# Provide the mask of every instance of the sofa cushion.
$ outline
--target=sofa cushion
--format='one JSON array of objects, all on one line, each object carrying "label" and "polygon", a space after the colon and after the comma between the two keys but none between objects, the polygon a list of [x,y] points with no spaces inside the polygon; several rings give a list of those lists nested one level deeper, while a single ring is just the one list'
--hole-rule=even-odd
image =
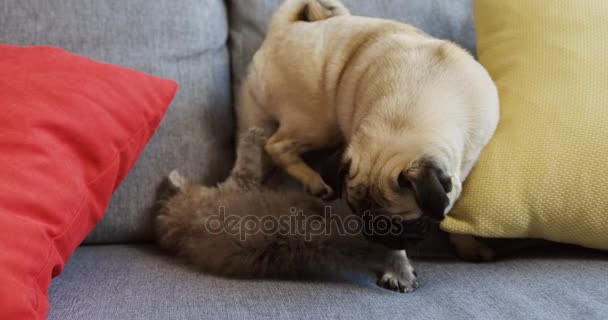
[{"label": "sofa cushion", "polygon": [[[458,43],[471,52],[475,53],[475,33],[472,15],[472,0],[343,0],[344,4],[349,8],[352,14],[384,18],[396,20],[411,24],[438,38],[447,39]],[[273,13],[283,0],[246,1],[238,0],[228,0],[230,20],[230,38],[233,72],[236,86],[240,81],[253,55],[261,43],[266,32],[268,21]]]},{"label": "sofa cushion", "polygon": [[328,281],[232,280],[205,275],[157,251],[153,247],[137,246],[87,246],[79,248],[69,262],[63,275],[54,280],[50,290],[51,306],[48,320],[59,319],[244,319],[500,319],[603,319],[608,312],[608,280],[605,275],[607,255],[601,253],[574,251],[564,255],[544,248],[542,253],[531,252],[520,258],[487,264],[474,264],[450,260],[414,260],[420,279],[421,287],[411,294],[396,293],[376,287],[371,276]]},{"label": "sofa cushion", "polygon": [[195,180],[212,183],[223,177],[229,169],[232,157],[232,120],[229,63],[226,45],[227,25],[224,2],[220,0],[153,0],[103,0],[2,0],[0,7],[0,43],[27,44],[50,44],[96,59],[133,68],[179,81],[180,89],[161,126],[134,168],[114,196],[104,219],[89,237],[88,242],[115,242],[151,240],[151,222],[147,209],[153,202],[155,191],[163,176],[176,167]]}]

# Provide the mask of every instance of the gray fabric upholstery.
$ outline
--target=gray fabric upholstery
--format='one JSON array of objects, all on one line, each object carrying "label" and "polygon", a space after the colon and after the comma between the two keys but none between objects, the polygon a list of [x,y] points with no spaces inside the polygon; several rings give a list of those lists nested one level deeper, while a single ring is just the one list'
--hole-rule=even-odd
[{"label": "gray fabric upholstery", "polygon": [[131,67],[147,72],[177,80],[180,85],[179,91],[161,126],[143,153],[135,167],[115,194],[105,217],[88,239],[89,243],[141,241],[150,239],[150,219],[146,210],[152,203],[155,190],[163,176],[176,167],[194,179],[210,183],[215,182],[227,173],[232,160],[232,118],[229,59],[226,46],[227,22],[224,3],[220,0],[102,0],[2,0],[0,4],[0,42],[24,45],[51,44],[99,60]]},{"label": "gray fabric upholstery", "polygon": [[468,319],[605,319],[608,314],[608,280],[606,273],[608,262],[606,254],[588,252],[572,251],[570,255],[547,252],[534,252],[506,261],[484,264],[473,264],[448,260],[414,261],[421,280],[421,287],[413,293],[405,295],[391,292],[375,287],[371,276],[329,281],[232,280],[201,274],[150,247],[140,246],[93,246],[80,248],[68,263],[63,275],[52,282],[50,293],[51,308],[48,319],[98,320],[105,319],[256,319]]},{"label": "gray fabric upholstery", "polygon": [[[344,4],[356,15],[378,17],[396,20],[411,24],[438,38],[451,40],[460,44],[471,52],[475,53],[475,33],[472,12],[472,0],[343,0]],[[261,43],[267,28],[269,18],[283,0],[226,0],[229,4],[230,26],[230,38],[233,72],[233,76],[236,85],[240,81],[252,56]]]}]

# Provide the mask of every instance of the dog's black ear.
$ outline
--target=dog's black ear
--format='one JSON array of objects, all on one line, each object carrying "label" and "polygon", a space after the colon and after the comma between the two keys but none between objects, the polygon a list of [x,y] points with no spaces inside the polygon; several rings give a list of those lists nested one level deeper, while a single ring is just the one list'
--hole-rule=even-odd
[{"label": "dog's black ear", "polygon": [[400,178],[400,181],[408,181],[414,191],[416,199],[418,205],[425,214],[435,219],[443,220],[444,216],[444,212],[449,204],[449,199],[447,195],[452,189],[452,185],[450,177],[439,167],[433,161],[425,160],[418,161],[405,171]]},{"label": "dog's black ear", "polygon": [[321,175],[325,183],[326,183],[334,190],[334,194],[336,197],[340,197],[342,193],[342,189],[344,182],[344,180],[349,171],[350,166],[350,162],[343,162],[344,147],[339,147],[328,157],[324,161],[321,168]]}]

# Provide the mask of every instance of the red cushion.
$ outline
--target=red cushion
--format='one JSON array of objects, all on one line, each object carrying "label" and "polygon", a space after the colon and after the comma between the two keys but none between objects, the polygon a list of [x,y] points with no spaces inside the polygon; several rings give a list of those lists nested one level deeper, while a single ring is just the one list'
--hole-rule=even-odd
[{"label": "red cushion", "polygon": [[44,319],[48,310],[48,290],[51,278],[60,274],[67,259],[101,218],[112,194],[129,171],[160,122],[177,89],[175,82],[125,68],[98,62],[52,47],[24,47],[0,45],[0,319]]}]

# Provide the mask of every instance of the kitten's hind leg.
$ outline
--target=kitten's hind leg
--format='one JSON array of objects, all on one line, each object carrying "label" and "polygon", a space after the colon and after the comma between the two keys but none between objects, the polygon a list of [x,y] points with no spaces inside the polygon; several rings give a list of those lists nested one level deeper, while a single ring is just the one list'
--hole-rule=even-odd
[{"label": "kitten's hind leg", "polygon": [[404,293],[408,293],[413,291],[418,288],[417,275],[408,258],[404,250],[393,251],[387,262],[386,268],[379,273],[377,284],[379,286],[387,289]]},{"label": "kitten's hind leg", "polygon": [[263,128],[252,127],[242,134],[238,142],[237,157],[235,164],[228,178],[223,185],[233,185],[239,188],[246,190],[259,187],[264,177],[264,161],[268,161],[264,148],[265,143],[266,145],[267,136]]}]

